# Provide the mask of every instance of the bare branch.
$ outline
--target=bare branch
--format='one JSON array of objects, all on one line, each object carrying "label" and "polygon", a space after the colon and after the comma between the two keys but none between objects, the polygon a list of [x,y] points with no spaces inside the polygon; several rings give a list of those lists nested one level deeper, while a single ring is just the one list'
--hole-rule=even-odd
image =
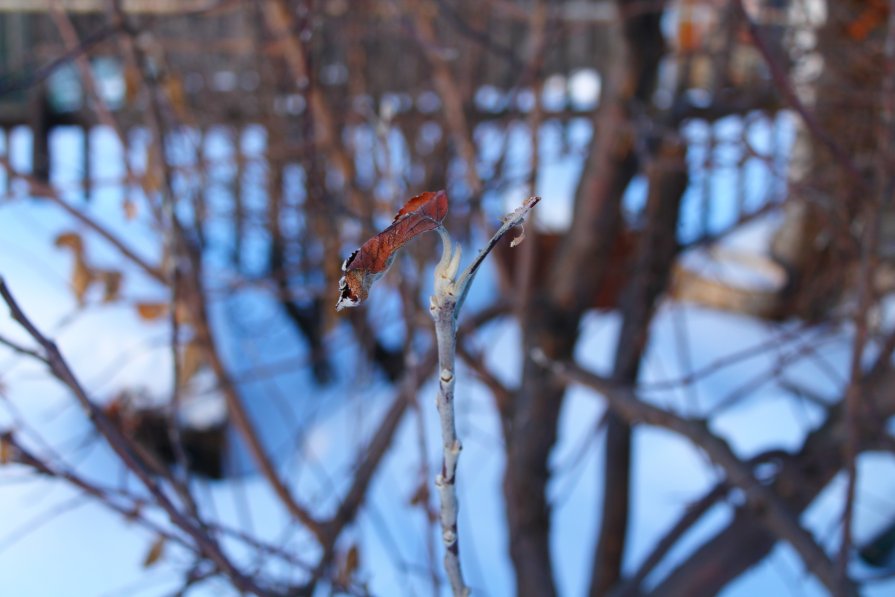
[{"label": "bare branch", "polygon": [[[531,356],[564,381],[582,384],[598,392],[606,398],[610,408],[631,423],[644,423],[665,428],[685,436],[702,449],[726,472],[729,482],[744,491],[748,500],[763,512],[763,519],[771,531],[791,544],[799,554],[808,569],[834,594],[841,592],[841,585],[833,563],[826,553],[799,523],[797,517],[781,499],[755,478],[748,466],[737,457],[726,442],[710,432],[705,423],[686,419],[641,401],[632,390],[589,372],[572,363],[551,362],[541,352],[535,351]],[[857,594],[854,586],[850,584],[846,594]]]},{"label": "bare branch", "polygon": [[18,305],[2,278],[0,278],[0,295],[10,310],[11,315],[44,350],[52,372],[73,394],[117,456],[148,490],[173,523],[194,539],[198,548],[222,570],[240,589],[262,595],[268,592],[239,570],[226,555],[216,541],[197,526],[196,522],[189,519],[172,503],[162,489],[150,475],[146,464],[139,458],[126,437],[90,399],[54,342],[43,336]]},{"label": "bare branch", "polygon": [[440,419],[443,447],[443,463],[441,473],[437,475],[435,483],[441,499],[441,514],[442,538],[446,551],[445,566],[455,597],[469,594],[469,589],[464,582],[460,564],[457,520],[458,502],[456,491],[456,471],[462,445],[456,434],[454,406],[455,369],[457,316],[480,265],[497,243],[514,227],[521,224],[527,214],[539,201],[540,197],[530,197],[507,218],[469,266],[458,276],[460,250],[452,248],[450,237],[445,232],[441,233],[443,244],[443,256],[435,271],[435,292],[430,301],[430,312],[435,323],[436,340],[438,352],[439,388],[436,403]]}]

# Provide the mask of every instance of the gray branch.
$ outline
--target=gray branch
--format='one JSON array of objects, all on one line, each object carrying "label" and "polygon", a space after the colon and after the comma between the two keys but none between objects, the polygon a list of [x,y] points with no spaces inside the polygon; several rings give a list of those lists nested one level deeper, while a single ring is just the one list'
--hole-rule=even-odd
[{"label": "gray branch", "polygon": [[[462,446],[456,431],[454,401],[457,317],[472,282],[481,264],[500,239],[514,227],[520,225],[529,211],[538,203],[540,197],[530,197],[524,204],[504,219],[503,223],[469,266],[457,277],[461,252],[459,246],[453,247],[450,237],[443,228],[437,229],[443,241],[443,255],[435,270],[435,290],[430,302],[430,310],[435,326],[438,361],[439,389],[436,402],[441,424],[443,452],[443,466],[435,481],[441,502],[440,516],[445,553],[444,566],[455,597],[466,597],[470,591],[463,579],[460,563],[457,519],[458,515],[458,502],[456,488],[456,470]],[[521,240],[521,236],[513,241],[515,246]]]}]

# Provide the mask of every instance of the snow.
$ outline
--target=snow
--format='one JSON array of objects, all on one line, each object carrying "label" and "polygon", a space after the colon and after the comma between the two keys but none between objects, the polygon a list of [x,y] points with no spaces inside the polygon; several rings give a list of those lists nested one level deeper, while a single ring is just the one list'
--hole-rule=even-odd
[{"label": "snow", "polygon": [[568,83],[568,89],[572,105],[576,108],[581,110],[592,109],[598,104],[601,90],[601,78],[595,70],[591,69],[581,69],[574,72],[569,76]]},{"label": "snow", "polygon": [[[775,324],[667,300],[658,311],[642,373],[645,399],[683,414],[710,417],[710,427],[744,457],[772,448],[794,449],[820,421],[819,411],[783,390],[774,365],[781,356],[789,359],[785,377],[830,398],[838,395],[847,376],[849,329],[804,329],[796,322]],[[221,293],[211,312],[213,324],[265,446],[296,493],[316,513],[331,512],[350,479],[358,458],[396,393],[371,370],[360,367],[346,329],[337,325],[328,338],[341,376],[335,384],[319,389],[308,374],[306,351],[261,287]],[[92,294],[87,309],[78,313],[67,284],[69,262],[53,245],[53,237],[73,224],[46,202],[17,198],[0,203],[0,272],[40,328],[55,337],[93,397],[103,402],[122,389],[137,386],[162,397],[172,385],[166,325],[140,321],[130,302],[165,297],[145,276],[128,270],[124,304],[100,305]],[[18,466],[0,470],[0,573],[7,595],[160,595],[177,588],[189,563],[183,550],[170,546],[163,562],[146,571],[141,564],[155,535],[87,500],[61,482],[22,478]],[[378,595],[431,594],[430,569],[440,570],[440,545],[421,508],[409,504],[420,483],[430,483],[441,461],[432,379],[419,392],[420,413],[411,410],[403,421],[355,525],[344,535],[339,548],[361,545],[361,576]],[[457,372],[457,423],[464,446],[458,474],[462,564],[475,594],[498,596],[514,592],[502,499],[503,445],[492,396],[462,365]],[[547,493],[555,515],[551,543],[559,592],[564,595],[584,594],[590,576],[594,534],[602,497],[599,422],[606,408],[601,396],[577,386],[569,391],[561,411],[559,441],[549,461],[553,476]],[[681,437],[661,429],[640,426],[635,433],[631,541],[624,567],[632,571],[687,506],[718,481],[720,475],[704,454]],[[16,412],[77,462],[78,470],[107,485],[116,484],[119,470],[108,450],[90,439],[89,425],[68,396],[41,369],[0,351],[0,377],[9,394],[0,411],[0,427],[11,424]],[[310,564],[317,556],[309,537],[290,523],[286,512],[254,469],[234,435],[230,466],[241,475],[223,482],[194,482],[197,498],[213,520],[286,546]],[[590,125],[580,119],[564,133],[546,124],[541,133],[538,226],[558,231],[567,225]],[[825,595],[790,548],[779,544],[769,557],[726,589],[725,597],[762,594]],[[855,533],[861,539],[873,534],[895,508],[895,457],[868,453],[860,458]],[[520,331],[514,321],[500,320],[469,339],[498,378],[513,387],[521,377]],[[151,260],[158,259],[156,235],[141,217],[128,221],[121,210],[122,190],[108,185],[98,188],[87,209]],[[212,212],[228,210],[228,187],[260,177],[261,162],[236,181],[230,134],[218,129],[205,137],[205,153],[216,162],[205,189]],[[604,373],[610,370],[620,321],[616,313],[594,313],[585,318],[575,356],[584,367]],[[804,514],[803,522],[828,548],[835,548],[844,480],[836,479]],[[730,519],[732,506],[720,503],[694,528],[650,577],[653,584]],[[82,159],[76,130],[63,128],[55,133],[54,183],[77,181]],[[107,129],[93,130],[93,174],[110,180],[121,175],[119,146]],[[721,230],[734,220],[736,203],[730,195],[730,171],[708,182],[713,191],[712,230]],[[209,233],[219,251],[207,260],[212,283],[225,290],[232,230],[214,223]],[[566,84],[579,104],[599,94],[599,79],[585,71],[547,85],[546,94]],[[755,250],[766,243],[772,219],[743,230],[730,241],[736,250]],[[486,305],[497,284],[487,262],[469,295],[468,312]],[[521,126],[510,131],[510,167],[523,177],[530,132]],[[86,233],[88,256],[102,266],[119,263],[114,250]],[[370,307],[387,319],[401,308],[396,296],[384,289],[373,294]],[[266,143],[260,129],[248,129],[238,141],[244,151],[259,158]],[[31,139],[19,128],[11,136],[13,164],[23,167]],[[743,133],[743,122],[721,122],[713,132],[722,144]],[[747,188],[747,204],[774,190],[773,177],[750,177],[760,188]],[[259,564],[275,577],[293,580],[302,573],[272,560]],[[515,208],[528,191],[520,185],[499,193],[499,205]],[[402,325],[384,326],[385,341],[427,343],[427,338],[407,338]],[[689,196],[681,237],[693,233],[699,197]],[[481,89],[476,102],[497,111],[505,100],[496,90]],[[255,270],[264,243],[248,241],[244,265]],[[865,594],[881,597],[895,591],[895,580],[874,583]],[[8,318],[0,318],[0,333],[25,342],[26,338]],[[194,589],[192,595],[230,594],[230,589],[213,582]],[[254,564],[234,540],[224,545],[242,564]],[[197,407],[199,420],[214,416],[217,400]],[[671,382],[705,370],[686,391]],[[478,141],[486,148],[498,132],[482,127]],[[760,150],[770,148],[769,127],[755,137]],[[742,400],[735,393],[752,379],[758,385]],[[29,523],[62,508],[48,523],[33,529]],[[356,141],[373,145],[377,140],[360,129]],[[249,372],[267,367],[269,374],[251,377]],[[693,126],[694,139],[711,131]],[[627,205],[636,206],[636,184]],[[130,163],[142,167],[138,150]],[[263,198],[248,194],[247,205]],[[420,437],[427,446],[421,460]]]}]

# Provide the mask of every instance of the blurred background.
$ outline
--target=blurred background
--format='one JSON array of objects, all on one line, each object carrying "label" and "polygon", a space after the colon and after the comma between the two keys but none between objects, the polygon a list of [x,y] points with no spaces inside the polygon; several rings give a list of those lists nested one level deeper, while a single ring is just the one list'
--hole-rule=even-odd
[{"label": "blurred background", "polygon": [[335,312],[342,262],[417,193],[445,188],[451,201],[446,226],[470,261],[508,214],[530,195],[541,196],[517,248],[504,241],[490,254],[459,318],[456,413],[463,449],[458,471],[460,560],[473,595],[891,595],[895,590],[895,323],[891,295],[895,285],[895,1],[868,0],[0,0],[0,271],[6,303],[0,327],[0,578],[9,595],[447,595],[435,476],[442,467],[434,336],[427,305],[441,242],[434,233],[410,242],[361,308]]}]

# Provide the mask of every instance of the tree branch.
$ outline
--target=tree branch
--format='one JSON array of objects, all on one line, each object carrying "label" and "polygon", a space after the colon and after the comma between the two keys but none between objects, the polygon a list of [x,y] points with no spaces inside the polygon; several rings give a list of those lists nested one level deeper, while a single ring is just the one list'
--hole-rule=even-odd
[{"label": "tree branch", "polygon": [[[737,457],[726,442],[710,432],[705,422],[686,419],[641,401],[631,388],[616,384],[607,379],[593,374],[574,364],[549,361],[542,352],[535,351],[531,356],[565,382],[584,385],[598,392],[606,398],[609,407],[630,423],[643,423],[668,429],[686,437],[706,452],[710,458],[725,470],[729,482],[743,490],[748,501],[761,513],[761,517],[770,531],[789,543],[799,554],[808,569],[834,594],[841,593],[841,586],[834,564],[826,553],[799,523],[796,514],[774,493],[755,478],[748,466]],[[847,595],[857,594],[854,586],[849,584]]]},{"label": "tree branch", "polygon": [[430,310],[435,326],[439,373],[439,388],[436,403],[441,423],[443,451],[443,467],[435,482],[440,496],[441,510],[442,540],[446,550],[444,564],[454,595],[458,597],[468,595],[469,589],[464,582],[460,565],[457,521],[458,505],[456,490],[456,471],[462,445],[456,434],[454,398],[457,316],[480,265],[497,243],[514,227],[520,224],[533,207],[540,201],[540,197],[530,197],[519,208],[509,215],[469,266],[458,276],[460,248],[452,248],[450,237],[439,227],[443,244],[443,256],[435,270],[435,293],[430,300]]},{"label": "tree branch", "polygon": [[178,509],[148,472],[148,466],[143,463],[124,435],[90,399],[54,342],[43,336],[18,305],[2,278],[0,278],[0,295],[10,310],[11,315],[43,349],[53,374],[70,389],[80,404],[117,456],[148,490],[161,508],[166,512],[172,522],[193,538],[199,550],[212,560],[241,590],[261,595],[269,594],[251,578],[243,574],[224,553],[218,543]]}]

